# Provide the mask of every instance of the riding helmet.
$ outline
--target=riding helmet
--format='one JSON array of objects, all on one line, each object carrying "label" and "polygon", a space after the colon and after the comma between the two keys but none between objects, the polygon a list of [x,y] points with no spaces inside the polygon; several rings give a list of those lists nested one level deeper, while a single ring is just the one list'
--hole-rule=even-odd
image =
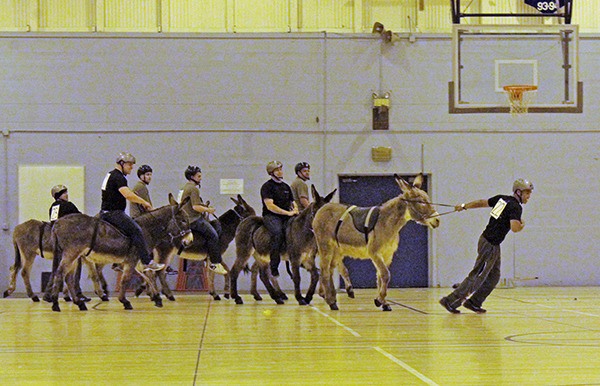
[{"label": "riding helmet", "polygon": [[116,159],[116,163],[118,164],[125,163],[130,163],[134,164],[136,163],[136,159],[135,158],[131,153],[125,152],[121,152]]},{"label": "riding helmet", "polygon": [[534,188],[533,184],[529,181],[525,179],[521,178],[518,178],[513,184],[513,193],[519,190],[523,191],[524,190],[529,190],[533,191],[535,189]]},{"label": "riding helmet", "polygon": [[295,169],[295,173],[298,174],[302,169],[306,168],[310,170],[310,166],[308,162],[301,162],[297,164],[296,163]]},{"label": "riding helmet", "polygon": [[152,168],[148,165],[144,164],[138,168],[137,173],[138,178],[142,176],[141,175],[151,172],[153,172]]},{"label": "riding helmet", "polygon": [[68,190],[66,186],[60,184],[55,186],[51,188],[51,194],[54,199],[57,199],[64,193]]},{"label": "riding helmet", "polygon": [[281,162],[277,161],[273,160],[275,161],[271,161],[267,164],[266,169],[267,173],[270,175],[272,174],[274,170],[278,169],[283,167],[283,164]]},{"label": "riding helmet", "polygon": [[193,176],[197,173],[201,173],[202,172],[200,167],[198,166],[193,165],[189,165],[185,171],[184,174],[186,179],[189,180],[190,180],[192,176]]}]

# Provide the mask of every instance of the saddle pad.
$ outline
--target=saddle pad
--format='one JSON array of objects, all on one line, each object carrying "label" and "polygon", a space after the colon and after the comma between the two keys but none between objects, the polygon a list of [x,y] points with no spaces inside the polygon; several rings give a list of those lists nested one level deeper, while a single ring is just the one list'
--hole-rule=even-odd
[{"label": "saddle pad", "polygon": [[359,207],[355,208],[350,212],[355,228],[362,233],[368,234],[372,231],[376,224],[379,216],[380,211],[380,207]]}]

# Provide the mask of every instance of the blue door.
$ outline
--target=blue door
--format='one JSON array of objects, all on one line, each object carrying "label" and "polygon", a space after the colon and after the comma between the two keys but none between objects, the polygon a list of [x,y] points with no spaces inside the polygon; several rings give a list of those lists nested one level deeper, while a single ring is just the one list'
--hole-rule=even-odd
[{"label": "blue door", "polygon": [[[400,240],[398,249],[395,253],[390,268],[391,277],[389,288],[428,287],[428,228],[410,221],[400,230]],[[386,201],[399,195],[401,191],[393,175],[365,176],[344,175],[339,177],[339,195],[341,203],[365,207],[379,205]],[[376,288],[376,269],[370,260],[359,260],[345,257],[344,262],[348,269],[354,288]],[[428,179],[425,175],[422,190],[428,191]],[[411,182],[415,175],[401,175],[406,180]]]}]

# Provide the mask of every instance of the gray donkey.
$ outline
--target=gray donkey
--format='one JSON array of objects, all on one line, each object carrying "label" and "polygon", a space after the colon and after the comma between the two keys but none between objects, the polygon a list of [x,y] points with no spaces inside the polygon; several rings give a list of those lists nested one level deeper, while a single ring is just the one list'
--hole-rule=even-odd
[{"label": "gray donkey", "polygon": [[[316,212],[324,205],[330,202],[337,189],[333,191],[323,198],[319,194],[312,184],[311,189],[314,201],[298,215],[291,218],[286,225],[285,240],[285,245],[282,258],[290,261],[295,291],[295,297],[300,305],[306,305],[311,302],[319,279],[319,272],[315,263],[317,249],[311,225]],[[286,297],[282,291],[274,288],[270,280],[270,273],[268,269],[270,258],[270,234],[264,226],[262,217],[256,216],[250,216],[242,221],[238,226],[235,238],[237,258],[230,271],[231,285],[231,296],[237,304],[244,304],[237,290],[237,279],[240,273],[247,265],[249,259],[252,254],[259,267],[259,275],[270,296],[278,304],[283,304]],[[311,283],[304,298],[300,289],[300,273],[299,269],[301,265],[311,274]]]}]

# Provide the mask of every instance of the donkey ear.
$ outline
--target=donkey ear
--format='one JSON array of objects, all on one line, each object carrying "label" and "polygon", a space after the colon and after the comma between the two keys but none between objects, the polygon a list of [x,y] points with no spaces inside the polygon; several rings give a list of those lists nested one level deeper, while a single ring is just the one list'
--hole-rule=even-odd
[{"label": "donkey ear", "polygon": [[415,178],[412,185],[415,187],[420,188],[421,188],[423,181],[423,177],[422,173],[419,173]]},{"label": "donkey ear", "polygon": [[[231,197],[230,198],[236,205],[240,205],[240,201],[235,199],[236,198]],[[239,195],[238,196],[239,198]]]},{"label": "donkey ear", "polygon": [[394,176],[402,192],[406,192],[411,190],[411,185],[407,183],[404,179],[399,176],[400,175],[395,174]]},{"label": "donkey ear", "polygon": [[176,205],[178,204],[174,197],[172,193],[169,193],[168,196],[168,200],[170,205]]},{"label": "donkey ear", "polygon": [[182,202],[178,204],[179,209],[180,209],[186,204],[189,202],[191,197],[190,196],[186,197],[183,201],[182,199]]},{"label": "donkey ear", "polygon": [[316,201],[321,198],[321,197],[317,191],[313,183],[311,186],[311,190],[312,196],[314,201]]},{"label": "donkey ear", "polygon": [[329,203],[335,194],[337,190],[337,188],[336,188],[325,197],[324,200],[327,203]]}]

